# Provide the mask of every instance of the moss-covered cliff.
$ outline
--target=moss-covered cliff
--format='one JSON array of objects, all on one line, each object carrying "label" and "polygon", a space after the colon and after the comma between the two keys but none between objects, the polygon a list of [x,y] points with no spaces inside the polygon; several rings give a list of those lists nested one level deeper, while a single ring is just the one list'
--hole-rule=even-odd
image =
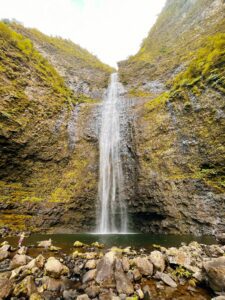
[{"label": "moss-covered cliff", "polygon": [[121,79],[127,87],[129,97],[136,98],[134,130],[134,143],[137,157],[136,162],[139,167],[137,177],[137,189],[136,196],[130,204],[130,210],[135,226],[144,231],[179,233],[212,233],[216,230],[224,230],[224,215],[225,205],[224,201],[225,181],[224,159],[225,147],[224,127],[225,67],[225,5],[223,1],[215,1],[168,0],[156,23],[143,43],[139,52],[128,60],[120,63],[120,73]]},{"label": "moss-covered cliff", "polygon": [[[54,225],[62,227],[67,223],[67,228],[85,229],[86,223],[94,223],[94,216],[87,217],[91,212],[90,208],[96,197],[97,183],[97,140],[98,100],[91,98],[91,93],[83,94],[83,90],[77,91],[70,88],[68,84],[68,73],[63,77],[57,71],[58,63],[54,64],[41,54],[30,39],[18,32],[31,32],[18,24],[6,24],[2,22],[0,26],[0,174],[0,202],[1,216],[0,226],[8,226],[14,229],[30,228],[36,230],[44,228],[49,228]],[[81,85],[89,82],[90,89],[98,91],[100,96],[112,69],[103,64],[85,50],[81,49],[69,42],[61,39],[49,38],[31,29],[47,48],[49,55],[57,58],[57,62],[61,60],[61,68],[67,68],[65,61],[71,60],[71,54],[79,63],[76,75]],[[58,44],[64,48],[54,56],[55,50]],[[82,64],[86,73],[82,72],[78,74]],[[92,74],[92,81],[88,81],[90,75],[87,70]],[[103,77],[100,85],[99,76]],[[52,40],[53,46],[49,46]],[[93,78],[96,74],[96,82]]]}]

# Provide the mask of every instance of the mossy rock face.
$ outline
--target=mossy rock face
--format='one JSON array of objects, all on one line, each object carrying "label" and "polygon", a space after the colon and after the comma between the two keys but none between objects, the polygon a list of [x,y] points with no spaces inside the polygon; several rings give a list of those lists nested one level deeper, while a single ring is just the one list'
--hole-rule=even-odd
[{"label": "mossy rock face", "polygon": [[[136,97],[137,104],[133,112],[135,116],[134,131],[135,151],[138,165],[136,195],[128,204],[134,227],[143,231],[161,233],[175,233],[212,234],[216,230],[224,230],[223,216],[221,212],[224,208],[225,179],[224,160],[224,100],[225,28],[224,5],[216,1],[180,1],[175,0],[167,2],[156,23],[143,43],[138,53],[119,64],[119,72],[121,80],[127,85],[128,97]],[[152,87],[156,83],[164,83],[165,91],[160,91],[154,95]]]},{"label": "mossy rock face", "polygon": [[[7,226],[11,230],[15,231],[28,230],[47,230],[51,228],[52,232],[55,227],[81,230],[85,226],[94,226],[94,217],[91,213],[92,201],[96,198],[97,188],[97,164],[98,160],[97,133],[99,109],[99,101],[87,95],[77,94],[68,87],[65,80],[59,74],[52,64],[38,51],[31,40],[13,29],[17,29],[17,25],[7,25],[0,22],[0,52],[1,56],[0,67],[0,93],[1,97],[0,114],[0,187],[1,227]],[[103,66],[104,72],[101,69],[101,62],[97,72],[110,74],[109,69]],[[86,53],[89,58],[90,68],[94,74],[93,65],[90,61],[92,56]],[[66,41],[60,41],[67,46]],[[65,59],[66,53],[65,49],[63,53]],[[18,25],[22,32],[23,27]],[[85,65],[88,69],[88,60]]]}]

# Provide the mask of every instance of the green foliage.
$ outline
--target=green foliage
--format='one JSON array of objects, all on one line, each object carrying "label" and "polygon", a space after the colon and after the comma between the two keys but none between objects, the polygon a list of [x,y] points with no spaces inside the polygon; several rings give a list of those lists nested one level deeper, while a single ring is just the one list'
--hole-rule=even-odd
[{"label": "green foliage", "polygon": [[193,92],[196,92],[196,85],[201,91],[205,84],[211,84],[214,88],[219,90],[224,93],[225,89],[225,79],[224,75],[225,59],[225,34],[219,33],[215,35],[208,38],[205,42],[204,47],[200,48],[196,53],[191,53],[191,56],[194,56],[194,59],[191,59],[190,63],[185,71],[177,75],[173,82],[173,89],[175,90],[181,87],[185,87],[194,88]]},{"label": "green foliage", "polygon": [[[115,70],[114,69],[103,63],[95,56],[90,53],[85,49],[75,44],[70,40],[67,39],[67,40],[60,37],[52,37],[45,35],[36,29],[30,29],[29,28],[28,33],[30,33],[37,39],[43,43],[48,43],[53,46],[59,51],[67,54],[72,56],[81,61],[85,65],[92,66],[92,67],[103,71],[107,73],[111,73]],[[20,29],[23,27],[20,24],[14,23],[12,27]]]},{"label": "green foliage", "polygon": [[190,279],[192,277],[192,273],[185,268],[180,266],[179,266],[171,273],[175,276],[179,278],[183,278]]}]

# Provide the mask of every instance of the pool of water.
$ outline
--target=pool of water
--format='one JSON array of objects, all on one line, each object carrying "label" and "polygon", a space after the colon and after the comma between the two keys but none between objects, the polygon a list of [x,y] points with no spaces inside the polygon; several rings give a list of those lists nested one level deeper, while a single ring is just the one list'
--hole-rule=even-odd
[{"label": "pool of water", "polygon": [[[166,247],[179,247],[183,243],[189,243],[192,241],[196,241],[200,243],[209,244],[213,244],[217,242],[213,236],[203,236],[181,235],[164,235],[142,234],[100,234],[80,233],[78,234],[34,234],[28,237],[24,241],[24,245],[36,245],[38,241],[49,239],[52,239],[54,245],[60,247],[64,250],[68,251],[73,248],[73,243],[78,240],[86,244],[90,244],[93,242],[97,241],[104,244],[108,248],[113,246],[122,247],[132,246],[133,248],[140,249],[140,248],[153,249],[154,244],[160,245]],[[10,237],[4,239],[14,246],[18,243],[19,237]],[[3,241],[2,238],[0,241]]]}]

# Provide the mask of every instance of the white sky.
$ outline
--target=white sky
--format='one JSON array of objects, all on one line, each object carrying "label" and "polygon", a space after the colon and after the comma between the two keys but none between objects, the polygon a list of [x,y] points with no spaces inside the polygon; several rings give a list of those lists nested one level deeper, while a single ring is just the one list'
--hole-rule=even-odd
[{"label": "white sky", "polygon": [[125,59],[130,55],[135,54],[138,50],[142,41],[147,35],[157,16],[164,5],[166,0],[0,0],[0,19],[5,18],[14,18],[21,22],[28,27],[34,27],[49,35],[55,35],[70,39],[99,57],[104,62],[112,66],[116,66],[116,62]]}]

